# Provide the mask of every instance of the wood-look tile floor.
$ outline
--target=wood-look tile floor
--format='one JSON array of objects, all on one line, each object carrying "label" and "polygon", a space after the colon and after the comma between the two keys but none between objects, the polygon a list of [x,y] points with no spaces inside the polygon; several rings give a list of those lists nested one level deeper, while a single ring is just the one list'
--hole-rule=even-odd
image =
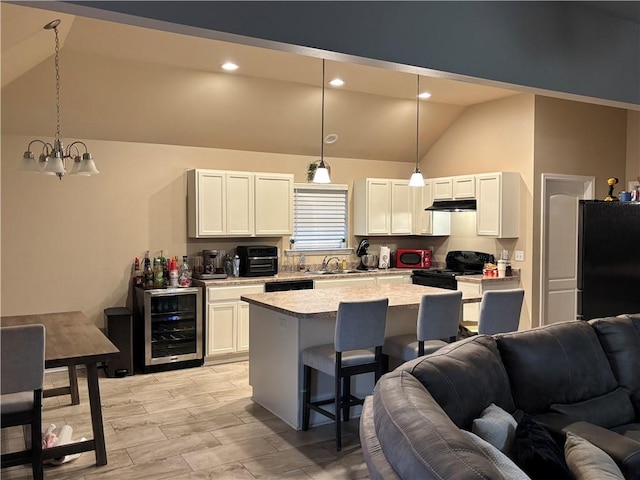
[{"label": "wood-look tile floor", "polygon": [[[156,480],[237,479],[305,479],[328,480],[369,478],[359,441],[357,419],[352,419],[343,430],[343,449],[338,453],[335,448],[333,423],[314,428],[306,432],[296,431],[251,400],[251,388],[248,383],[248,361],[109,379],[101,374],[100,385],[108,460],[107,466],[96,467],[94,452],[85,452],[76,460],[60,466],[46,466],[45,479],[84,480],[109,479],[119,480],[142,479]],[[79,370],[81,405],[71,406],[69,395],[44,399],[43,414],[43,429],[53,423],[59,428],[66,423],[73,428],[73,440],[92,437],[85,372]],[[22,429],[3,430],[3,451],[20,449],[22,442]],[[3,480],[31,478],[30,466],[4,469],[0,475]],[[68,385],[67,373],[61,371],[46,374],[45,388]]]}]

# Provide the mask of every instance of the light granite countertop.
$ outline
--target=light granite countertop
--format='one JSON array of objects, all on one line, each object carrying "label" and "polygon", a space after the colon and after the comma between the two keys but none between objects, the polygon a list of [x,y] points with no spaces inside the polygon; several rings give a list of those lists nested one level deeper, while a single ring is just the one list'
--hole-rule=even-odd
[{"label": "light granite countertop", "polygon": [[455,277],[459,283],[463,283],[484,284],[498,282],[519,281],[519,270],[511,276],[505,277],[488,277],[480,274],[478,275],[462,275]]},{"label": "light granite countertop", "polygon": [[[300,290],[243,295],[240,299],[244,301],[275,311],[300,318],[335,316],[340,301],[346,301],[369,300],[381,298],[389,298],[389,309],[417,309],[422,296],[427,293],[443,294],[449,290],[410,284],[400,285],[382,285],[342,287],[327,289]],[[463,303],[472,303],[481,301],[481,295],[463,294]]]},{"label": "light granite countertop", "polygon": [[[391,268],[389,269],[383,269],[324,275],[320,275],[309,272],[281,272],[274,276],[252,277],[229,277],[225,279],[205,280],[193,279],[193,285],[202,287],[248,285],[272,282],[279,282],[297,280],[333,279],[344,278],[351,278],[392,275],[412,275],[412,269],[406,268]],[[482,275],[466,275],[457,277],[457,281],[478,284],[485,283],[502,282],[514,280],[519,280],[519,271],[514,268],[514,275],[510,277],[486,277]]]},{"label": "light granite countertop", "polygon": [[388,269],[384,269],[364,271],[359,271],[351,273],[341,273],[324,275],[320,275],[309,272],[281,272],[274,276],[250,277],[229,277],[225,279],[205,280],[193,279],[193,285],[202,287],[221,286],[247,285],[271,282],[278,282],[296,280],[334,279],[341,278],[363,277],[404,274],[411,275],[413,269],[403,268],[392,268]]}]

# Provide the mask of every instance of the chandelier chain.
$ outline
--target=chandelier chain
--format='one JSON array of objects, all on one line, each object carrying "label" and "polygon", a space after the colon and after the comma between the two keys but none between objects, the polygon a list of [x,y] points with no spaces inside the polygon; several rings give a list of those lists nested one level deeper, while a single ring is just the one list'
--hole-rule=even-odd
[{"label": "chandelier chain", "polygon": [[60,80],[59,57],[59,38],[57,26],[53,28],[55,35],[55,55],[56,87],[56,121],[57,125],[55,137],[56,139],[61,141],[62,137],[61,128],[60,98]]},{"label": "chandelier chain", "polygon": [[420,100],[419,96],[420,92],[420,77],[421,76],[417,75],[417,80],[416,103],[416,169],[418,168],[419,160],[419,108]]}]

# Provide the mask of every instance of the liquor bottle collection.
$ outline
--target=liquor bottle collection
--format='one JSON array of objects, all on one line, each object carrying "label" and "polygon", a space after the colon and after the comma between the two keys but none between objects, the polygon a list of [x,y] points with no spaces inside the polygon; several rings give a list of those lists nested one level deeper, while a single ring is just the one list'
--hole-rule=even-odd
[{"label": "liquor bottle collection", "polygon": [[169,258],[165,257],[162,251],[160,257],[154,257],[152,261],[147,250],[142,261],[136,256],[134,263],[134,285],[139,285],[146,289],[188,287],[191,285],[192,273],[188,263],[188,258],[186,255],[182,257],[182,264],[178,267],[178,259],[176,256]]}]

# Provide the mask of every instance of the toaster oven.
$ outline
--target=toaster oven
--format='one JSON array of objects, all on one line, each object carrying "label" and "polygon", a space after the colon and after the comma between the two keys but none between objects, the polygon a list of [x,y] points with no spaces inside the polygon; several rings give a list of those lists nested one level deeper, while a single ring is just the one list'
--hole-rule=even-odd
[{"label": "toaster oven", "polygon": [[395,256],[396,258],[395,266],[398,268],[427,269],[431,267],[431,250],[427,249],[398,249]]},{"label": "toaster oven", "polygon": [[247,277],[272,276],[278,274],[278,251],[277,247],[267,246],[237,246],[236,253],[240,259],[239,272],[240,276]]}]

